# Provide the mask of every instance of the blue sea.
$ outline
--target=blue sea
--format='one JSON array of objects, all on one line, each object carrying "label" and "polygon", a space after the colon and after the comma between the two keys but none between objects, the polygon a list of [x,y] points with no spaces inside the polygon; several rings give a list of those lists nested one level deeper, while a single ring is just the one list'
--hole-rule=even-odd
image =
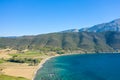
[{"label": "blue sea", "polygon": [[39,69],[34,80],[120,80],[120,54],[116,53],[118,54],[110,54],[106,53],[108,54],[82,54],[66,55],[57,57],[53,58],[52,58],[46,62],[40,70]]}]

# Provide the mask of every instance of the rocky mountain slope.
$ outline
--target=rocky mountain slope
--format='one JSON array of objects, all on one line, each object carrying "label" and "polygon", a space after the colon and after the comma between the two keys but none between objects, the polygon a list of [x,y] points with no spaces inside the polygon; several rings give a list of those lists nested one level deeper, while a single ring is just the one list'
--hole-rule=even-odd
[{"label": "rocky mountain slope", "polygon": [[79,29],[74,29],[62,31],[63,32],[80,32],[84,31],[91,32],[99,32],[112,31],[120,31],[120,18],[118,19],[117,19],[107,23],[104,23],[92,26],[93,27]]}]

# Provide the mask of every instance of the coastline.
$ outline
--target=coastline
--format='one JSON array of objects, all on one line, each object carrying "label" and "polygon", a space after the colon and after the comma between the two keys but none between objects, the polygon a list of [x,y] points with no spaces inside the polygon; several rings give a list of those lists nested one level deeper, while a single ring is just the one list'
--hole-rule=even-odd
[{"label": "coastline", "polygon": [[[108,76],[107,76],[104,78],[104,76],[101,74],[101,75],[98,74],[102,72],[97,69],[97,68],[100,68],[101,69],[101,65],[105,64],[102,62],[107,61],[105,63],[111,63],[111,61],[115,61],[116,62],[116,60],[119,62],[118,59],[119,57],[118,57],[118,53],[117,56],[115,56],[115,58],[113,57],[113,59],[111,59],[111,54],[114,55],[114,54],[110,53],[108,54],[106,53],[106,54],[102,54],[102,55],[104,55],[104,56],[99,56],[99,54],[97,54],[97,57],[96,54],[94,54],[91,56],[91,53],[90,56],[88,54],[87,57],[86,57],[86,54],[85,57],[84,56],[83,57],[75,57],[73,56],[72,59],[74,58],[75,60],[72,60],[70,61],[71,64],[71,61],[73,62],[73,61],[76,61],[79,62],[78,64],[80,64],[80,65],[78,65],[78,67],[81,66],[81,62],[80,61],[83,60],[83,62],[84,62],[84,60],[86,60],[85,62],[89,64],[90,61],[90,64],[93,64],[95,60],[99,63],[100,63],[100,65],[97,65],[96,64],[91,66],[90,66],[91,68],[90,68],[90,71],[91,69],[94,69],[95,66],[95,74],[96,74],[102,77],[98,77],[96,78],[96,75],[94,76],[94,75],[92,75],[92,78],[91,78],[91,76],[90,77],[88,76],[88,78],[82,77],[81,76],[79,77],[79,76],[74,76],[77,77],[78,79],[80,78],[80,79],[84,79],[85,78],[85,79],[108,79]],[[59,79],[60,78],[60,79],[63,79],[61,78],[62,76],[60,76],[56,78],[55,77],[51,77],[51,76],[42,76],[42,77],[40,77],[40,79],[49,79],[50,78],[50,79]],[[114,69],[114,66],[113,66],[110,64],[112,67],[110,68],[110,69],[108,68],[109,66],[108,64],[107,67],[105,67],[105,69],[103,68],[103,71],[105,70],[107,70],[107,71],[105,71],[105,74],[107,75],[109,72],[106,72],[111,70],[111,68]],[[79,69],[78,71],[82,69],[84,69],[84,72],[88,72],[86,71],[86,66],[84,65],[84,63],[83,64],[82,68]],[[45,73],[43,72],[43,74],[41,75],[52,74],[56,76],[57,75],[56,73]],[[64,79],[72,79],[70,77],[68,78],[68,76],[66,75],[66,77]],[[72,70],[71,71],[74,72],[74,68],[76,68],[76,67],[71,67]],[[64,65],[64,60],[62,60],[63,58],[59,59],[59,61],[61,61],[61,59]],[[94,70],[93,70],[93,72],[89,72],[89,73],[94,73]],[[67,58],[68,60],[71,59],[71,57],[70,58]],[[68,64],[69,64],[69,61],[66,60],[67,62],[66,63],[68,62]],[[65,67],[62,67],[63,69],[66,68],[66,66]],[[70,72],[69,73],[67,72],[65,74],[69,74]],[[37,79],[39,79],[39,76],[37,75],[38,78]],[[44,70],[44,71],[48,71],[49,72],[48,70]],[[77,75],[78,74],[78,72],[77,73],[75,73]],[[115,72],[117,72],[117,70],[115,69],[116,71]],[[89,61],[89,59],[92,59]],[[59,69],[61,66],[59,66]],[[52,68],[55,68],[55,67],[52,67]],[[111,73],[109,74],[111,76]],[[116,59],[116,57],[118,58]],[[88,60],[86,58],[88,58]],[[108,60],[109,58],[110,60]],[[69,65],[67,65],[69,67]],[[116,76],[114,76],[116,78]],[[119,66],[118,69],[119,69]],[[114,77],[113,80],[114,80]],[[95,57],[93,58],[93,57]],[[77,59],[77,58],[79,58]],[[94,58],[96,58],[94,59]],[[60,63],[58,62],[58,63]],[[75,65],[76,63],[74,65]],[[118,64],[120,64],[118,63]],[[115,64],[115,65],[117,65]],[[53,70],[53,71],[55,71]],[[77,71],[75,70],[75,71]],[[101,55],[101,54],[100,54]],[[107,54],[107,55],[106,54]],[[109,55],[110,54],[110,55]],[[62,56],[62,55],[61,55]],[[75,55],[76,56],[76,55]],[[95,55],[95,56],[94,55]],[[120,56],[120,55],[119,55]],[[80,58],[81,58],[81,59]],[[80,59],[80,60],[79,59]],[[78,60],[78,61],[77,60]],[[51,62],[50,62],[51,63]],[[102,63],[102,64],[101,63]],[[105,65],[106,66],[106,65]],[[49,67],[48,67],[49,68]],[[85,68],[84,68],[85,67]],[[73,68],[73,69],[72,68]],[[51,70],[51,69],[50,69]],[[56,70],[56,69],[55,69]],[[104,73],[104,72],[103,72]],[[84,75],[84,74],[83,74]],[[119,78],[119,77],[118,77]]]},{"label": "coastline", "polygon": [[35,77],[38,70],[43,67],[43,64],[48,60],[54,57],[65,55],[71,55],[69,54],[56,54],[52,55],[42,56],[40,57],[43,58],[39,64],[35,66],[29,66],[28,64],[24,63],[15,63],[7,62],[0,64],[0,67],[4,68],[2,70],[2,72],[3,74],[16,77],[22,77],[30,80],[34,80]]},{"label": "coastline", "polygon": [[[41,61],[35,70],[33,75],[32,80],[34,80],[34,79],[36,75],[38,70],[42,68],[44,63],[48,60],[50,60],[50,59],[58,56],[71,55],[75,54],[75,53],[70,53],[72,54],[68,53],[66,54],[60,54],[62,55],[57,54],[53,56],[48,56]],[[81,53],[77,53],[76,54],[80,54]]]},{"label": "coastline", "polygon": [[60,56],[61,55],[57,55],[53,56],[48,56],[42,60],[34,72],[32,79],[33,80],[34,80],[34,79],[36,75],[38,70],[42,68],[44,63],[50,59],[54,57]]}]

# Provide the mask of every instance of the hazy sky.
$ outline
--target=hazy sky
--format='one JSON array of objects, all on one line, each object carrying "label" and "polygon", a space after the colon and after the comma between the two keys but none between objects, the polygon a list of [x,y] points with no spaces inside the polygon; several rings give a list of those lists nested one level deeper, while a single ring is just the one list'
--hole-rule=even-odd
[{"label": "hazy sky", "polygon": [[93,25],[105,22],[108,22],[115,19],[120,18],[120,0],[0,0],[0,36],[14,36],[29,35],[33,35],[47,33],[60,31],[69,29],[87,27],[93,26]]}]

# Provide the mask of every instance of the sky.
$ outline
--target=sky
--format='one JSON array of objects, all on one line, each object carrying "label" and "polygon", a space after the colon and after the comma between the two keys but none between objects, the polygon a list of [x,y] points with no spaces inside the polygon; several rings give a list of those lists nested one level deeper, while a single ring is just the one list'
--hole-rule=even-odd
[{"label": "sky", "polygon": [[0,36],[14,36],[33,35],[44,34],[53,32],[57,32],[70,29],[78,29],[86,27],[90,27],[94,25],[102,23],[111,21],[115,19],[120,18],[120,0],[0,0]]}]

